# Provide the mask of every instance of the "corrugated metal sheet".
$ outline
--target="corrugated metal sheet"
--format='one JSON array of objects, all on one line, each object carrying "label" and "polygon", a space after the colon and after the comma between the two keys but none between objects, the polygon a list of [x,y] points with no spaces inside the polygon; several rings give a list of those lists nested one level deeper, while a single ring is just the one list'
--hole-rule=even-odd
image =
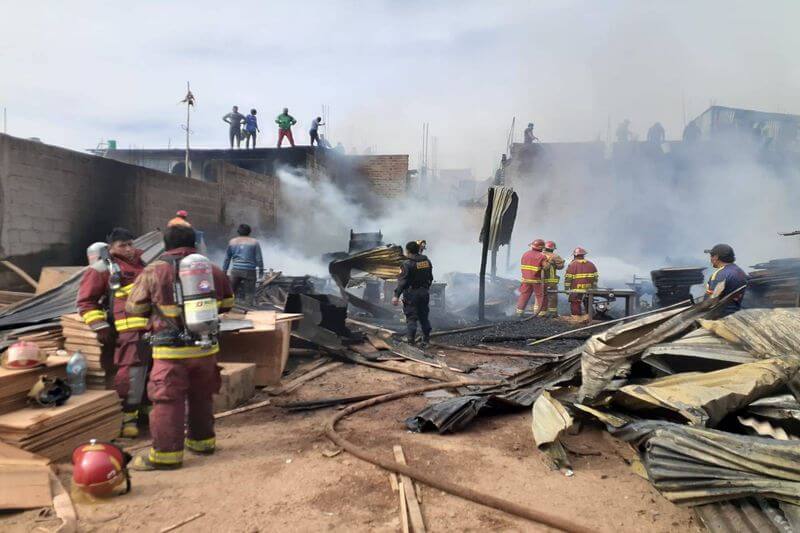
[{"label": "corrugated metal sheet", "polygon": [[[58,319],[62,315],[75,312],[78,287],[83,273],[82,269],[61,285],[32,298],[6,308],[0,315],[0,329],[12,328],[34,324],[45,321]],[[144,251],[142,258],[147,264],[163,253],[163,238],[161,232],[155,231],[141,236],[134,241],[134,245]]]}]

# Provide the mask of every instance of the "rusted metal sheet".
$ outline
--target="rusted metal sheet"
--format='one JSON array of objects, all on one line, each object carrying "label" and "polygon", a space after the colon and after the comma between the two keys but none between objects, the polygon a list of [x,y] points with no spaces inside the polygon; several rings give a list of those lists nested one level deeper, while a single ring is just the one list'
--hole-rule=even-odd
[{"label": "rusted metal sheet", "polygon": [[714,427],[728,414],[741,409],[757,399],[777,393],[797,372],[800,362],[796,359],[768,359],[707,373],[695,372],[683,373],[653,380],[643,384],[626,385],[614,395],[614,403],[634,412],[652,415],[664,410],[674,413],[692,425]]}]

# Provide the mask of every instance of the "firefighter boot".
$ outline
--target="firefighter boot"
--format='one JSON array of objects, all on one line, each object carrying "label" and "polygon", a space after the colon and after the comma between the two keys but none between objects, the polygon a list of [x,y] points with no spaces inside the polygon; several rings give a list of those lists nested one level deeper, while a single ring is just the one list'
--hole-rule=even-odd
[{"label": "firefighter boot", "polygon": [[215,439],[213,436],[212,438],[200,440],[186,438],[184,443],[185,449],[195,454],[204,455],[212,455],[215,451]]},{"label": "firefighter boot", "polygon": [[151,448],[151,451],[145,451],[135,456],[132,461],[128,464],[128,468],[132,470],[139,471],[168,470],[173,470],[181,467],[183,465],[179,462],[174,464],[167,464],[155,462],[152,457],[153,453]]},{"label": "firefighter boot", "polygon": [[133,410],[135,411],[123,412],[123,420],[120,435],[123,438],[137,438],[139,435],[138,420],[139,414],[138,410]]}]

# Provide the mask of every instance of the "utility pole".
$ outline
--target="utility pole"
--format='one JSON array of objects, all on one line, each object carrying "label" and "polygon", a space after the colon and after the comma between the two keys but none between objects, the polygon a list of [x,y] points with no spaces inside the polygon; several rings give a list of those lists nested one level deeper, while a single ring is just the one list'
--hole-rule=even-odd
[{"label": "utility pole", "polygon": [[182,102],[187,104],[187,115],[185,127],[186,135],[185,165],[185,177],[190,177],[190,133],[191,135],[190,127],[190,113],[191,109],[195,104],[195,98],[190,89],[190,84],[187,80],[187,94]]}]

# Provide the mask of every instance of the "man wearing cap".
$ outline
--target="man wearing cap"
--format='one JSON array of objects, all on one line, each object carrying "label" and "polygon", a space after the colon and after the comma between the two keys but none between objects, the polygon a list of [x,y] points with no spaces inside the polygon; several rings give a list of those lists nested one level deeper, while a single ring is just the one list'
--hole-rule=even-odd
[{"label": "man wearing cap", "polygon": [[532,295],[535,295],[535,301],[533,313],[535,315],[542,311],[547,309],[546,294],[544,284],[543,272],[549,264],[547,258],[543,252],[545,247],[545,243],[543,239],[537,239],[529,244],[530,248],[521,258],[521,283],[519,291],[520,295],[517,302],[516,309],[516,313],[519,317],[523,316],[526,307]]},{"label": "man wearing cap", "polygon": [[[714,269],[707,283],[706,294],[710,297],[721,298],[747,285],[747,277],[743,270],[735,264],[735,254],[733,248],[726,244],[718,244],[704,252],[710,254],[710,260]],[[730,299],[722,310],[720,318],[731,314],[741,309],[745,288]]]},{"label": "man wearing cap", "polygon": [[191,224],[188,220],[188,212],[184,210],[180,210],[176,212],[176,216],[168,221],[167,227],[180,226],[191,227]]}]

